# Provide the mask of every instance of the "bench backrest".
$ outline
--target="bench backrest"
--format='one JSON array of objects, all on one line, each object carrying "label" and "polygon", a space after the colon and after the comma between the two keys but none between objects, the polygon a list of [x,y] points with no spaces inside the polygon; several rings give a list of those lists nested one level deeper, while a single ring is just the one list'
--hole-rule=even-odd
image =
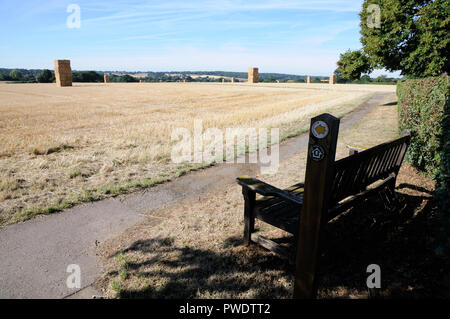
[{"label": "bench backrest", "polygon": [[375,182],[386,178],[393,174],[397,175],[401,165],[410,140],[410,134],[406,133],[404,136],[393,141],[384,143],[334,162],[334,176],[330,196],[330,204],[333,205],[346,198],[351,195],[364,191],[368,186]]}]

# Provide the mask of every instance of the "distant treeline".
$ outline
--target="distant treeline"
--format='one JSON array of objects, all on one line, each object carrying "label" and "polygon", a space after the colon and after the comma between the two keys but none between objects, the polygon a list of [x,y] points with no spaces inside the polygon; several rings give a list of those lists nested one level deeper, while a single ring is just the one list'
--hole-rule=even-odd
[{"label": "distant treeline", "polygon": [[0,68],[0,81],[10,81],[26,83],[50,83],[55,81],[54,74],[51,70],[38,70],[34,69],[30,70],[24,69],[8,69]]},{"label": "distant treeline", "polygon": [[[46,69],[42,70],[11,69],[0,69],[0,81],[7,81],[21,83],[50,83],[55,82],[54,72]],[[104,82],[104,74],[99,72],[91,71],[73,71],[72,74],[72,82]],[[134,77],[125,74],[120,76],[114,75],[110,76],[110,81],[115,82],[138,82],[139,80]]]},{"label": "distant treeline", "polygon": [[[259,73],[259,82],[274,82],[278,81],[282,82],[293,81],[299,81],[303,80],[306,81],[306,75],[296,75],[276,73]],[[249,73],[245,72],[240,72],[218,71],[198,71],[194,72],[190,71],[184,71],[182,72],[170,72],[168,73],[182,74],[186,75],[190,74],[194,74],[224,77],[231,77],[247,79]],[[323,77],[318,77],[321,78]]]},{"label": "distant treeline", "polygon": [[[127,72],[119,71],[107,72],[85,71],[72,71],[72,82],[104,82],[104,74],[109,74],[110,78],[110,82],[138,82],[141,80],[145,82],[179,82],[183,81],[192,82],[222,82],[222,78],[229,82],[232,77],[239,79],[247,79],[247,72],[209,71],[186,71],[178,72],[174,71],[168,72]],[[55,82],[54,72],[46,69],[42,70],[34,69],[30,70],[24,69],[10,69],[0,68],[0,81],[10,81],[20,83],[48,83]],[[277,82],[284,83],[289,82],[302,83],[306,83],[306,75],[295,75],[275,73],[259,73],[259,82]],[[353,83],[366,84],[370,83],[381,84],[395,84],[397,79],[387,77],[383,75],[376,78],[372,78],[367,75],[363,75],[360,80],[350,81],[338,78],[338,83]],[[311,83],[323,83],[329,77],[321,76],[311,76]],[[132,75],[137,74],[144,74],[148,75],[144,77],[138,77]],[[202,77],[191,77],[194,75],[202,75]]]}]

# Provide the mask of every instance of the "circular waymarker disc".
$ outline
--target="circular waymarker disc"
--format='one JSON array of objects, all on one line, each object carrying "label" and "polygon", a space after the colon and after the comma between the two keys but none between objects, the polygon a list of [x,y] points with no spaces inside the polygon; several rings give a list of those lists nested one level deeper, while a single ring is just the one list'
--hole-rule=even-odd
[{"label": "circular waymarker disc", "polygon": [[328,125],[323,121],[316,121],[312,126],[312,134],[317,138],[322,139],[326,137],[328,135],[329,129]]},{"label": "circular waymarker disc", "polygon": [[313,145],[310,149],[310,157],[315,161],[320,161],[324,158],[325,154],[325,151],[322,146],[318,145]]}]

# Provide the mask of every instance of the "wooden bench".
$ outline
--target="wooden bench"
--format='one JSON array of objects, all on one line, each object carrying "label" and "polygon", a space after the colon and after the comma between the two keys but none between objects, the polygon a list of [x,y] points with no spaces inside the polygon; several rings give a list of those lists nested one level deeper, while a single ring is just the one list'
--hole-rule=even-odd
[{"label": "wooden bench", "polygon": [[[397,176],[410,140],[410,134],[406,133],[403,137],[368,149],[349,147],[350,151],[348,157],[335,161],[335,156],[339,123],[339,119],[327,114],[323,114],[311,120],[311,124],[305,182],[296,184],[286,189],[280,189],[256,179],[245,176],[236,179],[241,186],[245,202],[244,217],[244,245],[254,242],[281,255],[287,257],[287,249],[278,244],[254,233],[254,222],[256,218],[294,235],[297,244],[296,255],[296,273],[295,298],[314,298],[316,291],[315,272],[323,228],[326,223],[353,205],[386,188],[393,196]],[[263,195],[257,199],[256,194]]]}]

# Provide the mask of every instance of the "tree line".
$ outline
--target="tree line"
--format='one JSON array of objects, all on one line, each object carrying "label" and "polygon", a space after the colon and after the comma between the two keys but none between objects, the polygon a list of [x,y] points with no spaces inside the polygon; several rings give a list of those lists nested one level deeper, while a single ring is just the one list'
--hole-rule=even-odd
[{"label": "tree line", "polygon": [[54,75],[52,71],[48,70],[33,70],[19,69],[21,70],[15,69],[11,70],[5,69],[0,69],[0,81],[11,81],[27,83],[50,83],[55,81]]},{"label": "tree line", "polygon": [[[240,82],[237,78],[246,78],[248,73],[238,72],[214,71],[198,72],[187,71],[183,72],[146,72],[147,76],[138,78],[129,74],[109,74],[110,82],[138,82],[141,80],[145,82],[221,82],[224,78],[226,82],[230,82],[230,77],[236,77],[236,82]],[[55,77],[54,72],[47,69],[42,70],[8,69],[0,69],[0,81],[10,81],[20,83],[50,83],[55,82]],[[290,82],[299,83],[306,83],[306,76],[296,75],[290,75],[274,73],[261,73],[259,76],[259,82],[273,83],[277,82],[284,83]],[[89,83],[104,82],[104,73],[93,71],[74,71],[72,74],[72,81]],[[380,76],[376,78],[372,78],[367,75],[350,81],[339,77],[338,82],[343,83],[349,82],[362,84],[369,83],[396,83],[397,79]],[[311,76],[311,83],[322,83],[328,79],[328,77],[322,76]],[[192,74],[206,75],[202,77],[192,77]]]},{"label": "tree line", "polygon": [[[0,69],[0,81],[10,81],[20,83],[50,83],[55,82],[55,76],[53,71],[47,69],[41,70],[35,70],[15,69],[11,70],[5,69]],[[94,71],[76,71],[72,73],[72,82],[104,82],[104,74]],[[124,75],[110,75],[110,82],[138,82],[139,80],[132,76],[126,74]]]}]

